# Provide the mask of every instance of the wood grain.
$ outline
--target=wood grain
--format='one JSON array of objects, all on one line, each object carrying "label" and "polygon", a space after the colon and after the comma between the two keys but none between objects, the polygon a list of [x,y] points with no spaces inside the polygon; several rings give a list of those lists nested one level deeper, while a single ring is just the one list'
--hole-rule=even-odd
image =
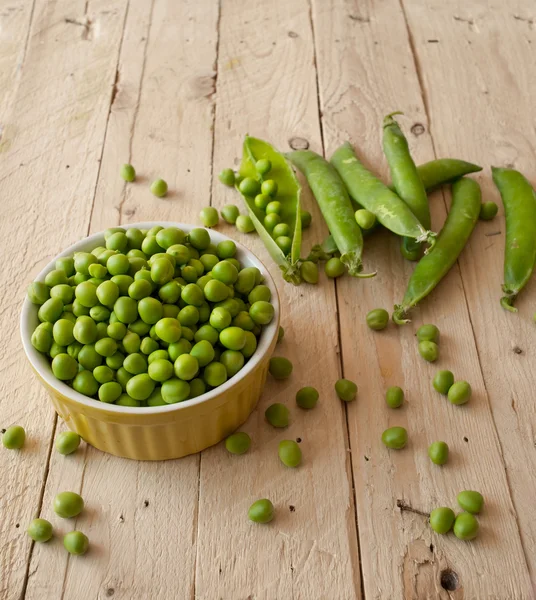
[{"label": "wood grain", "polygon": [[[21,40],[29,39],[26,52],[20,51],[20,72],[14,76],[11,100],[4,102],[3,127],[1,147],[2,173],[0,192],[2,199],[2,247],[3,267],[0,273],[0,323],[4,334],[0,351],[1,378],[0,382],[0,418],[3,427],[16,423],[24,425],[28,440],[23,452],[0,452],[0,471],[3,475],[0,502],[0,532],[3,541],[0,550],[0,598],[20,598],[24,586],[31,544],[24,532],[28,522],[39,513],[43,481],[46,473],[48,453],[54,431],[55,417],[43,389],[35,379],[24,357],[18,334],[18,318],[25,287],[48,260],[63,248],[86,234],[91,204],[86,201],[93,196],[109,103],[109,87],[112,76],[111,60],[116,54],[123,24],[125,2],[93,2],[102,43],[92,44],[82,38],[82,28],[66,22],[71,16],[84,16],[85,1],[36,2],[30,34],[19,29]],[[52,73],[43,67],[44,63],[54,69]]]},{"label": "wood grain", "polygon": [[[338,286],[344,373],[360,383],[360,398],[356,404],[348,407],[365,590],[367,598],[448,598],[448,592],[441,587],[441,572],[448,567],[458,575],[456,598],[530,598],[530,582],[501,456],[501,451],[480,368],[459,270],[455,268],[415,314],[413,324],[399,329],[393,325],[380,334],[368,330],[364,318],[365,311],[381,306],[389,308],[402,297],[411,266],[403,262],[395,239],[381,235],[369,244],[365,268],[377,268],[380,274],[372,281],[341,280]],[[327,153],[331,152],[348,136],[380,175],[387,176],[379,138],[383,115],[398,109],[408,116],[400,120],[409,135],[410,146],[418,163],[435,157],[402,10],[397,2],[342,3],[314,1],[313,6],[320,96]],[[486,498],[486,509],[480,518],[481,534],[472,546],[461,542],[453,536],[435,536],[422,516],[401,511],[395,506],[398,499],[427,512],[437,506],[456,506],[456,494],[463,489],[479,489]],[[437,368],[450,368],[458,379],[468,379],[475,390],[470,404],[462,408],[451,405],[431,388],[431,381]],[[418,355],[414,331],[423,322],[436,323],[442,332],[440,361],[433,365],[425,363]],[[410,443],[403,452],[387,451],[379,441],[383,429],[399,424],[408,428]],[[439,438],[449,443],[453,457],[445,467],[433,466],[426,453],[428,445]],[[383,397],[389,385],[400,385],[406,391],[407,403],[400,411],[388,410]],[[437,230],[445,216],[444,205],[433,198],[433,223]],[[479,162],[479,153],[466,156],[461,146],[443,150]],[[476,578],[474,573],[486,573],[486,578]]]},{"label": "wood grain", "polygon": [[[259,406],[243,428],[253,439],[252,450],[242,457],[230,456],[222,445],[201,454],[201,469],[196,597],[209,600],[217,595],[222,598],[305,599],[335,598],[342,599],[360,598],[358,560],[344,409],[332,391],[339,372],[336,308],[333,284],[325,280],[317,287],[295,287],[285,283],[257,236],[238,234],[234,228],[221,229],[244,243],[261,258],[276,280],[280,294],[285,338],[275,352],[292,360],[295,369],[289,381],[268,381]],[[306,2],[274,1],[267,12],[260,2],[223,2],[220,24],[214,167],[215,175],[224,167],[237,165],[245,133],[267,139],[283,150],[288,149],[288,140],[294,137],[306,138],[314,149],[321,150],[313,61],[313,42]],[[300,439],[304,458],[302,466],[293,470],[284,467],[277,457],[277,446],[282,439]],[[260,526],[247,521],[247,509],[256,499],[270,497],[276,508],[276,517],[270,525]],[[285,430],[274,429],[264,421],[264,410],[274,402],[284,402],[291,410],[291,425]],[[295,392],[306,384],[319,388],[321,398],[318,407],[308,413],[296,408]],[[227,203],[237,203],[244,210],[240,197],[213,178],[213,204],[219,207]],[[321,240],[326,231],[315,209],[312,229],[307,232],[305,245]],[[311,198],[305,194],[306,207],[312,208]]]},{"label": "wood grain", "polygon": [[[499,303],[503,273],[505,225],[500,197],[491,179],[490,166],[510,166],[523,172],[534,185],[536,180],[533,104],[531,100],[536,90],[536,65],[529,58],[536,44],[534,25],[534,4],[525,0],[513,6],[493,1],[485,8],[475,3],[452,3],[447,6],[434,0],[425,6],[415,2],[404,2],[417,59],[420,65],[435,146],[440,155],[462,152],[485,167],[479,178],[485,201],[496,201],[501,208],[497,218],[478,227],[460,261],[461,274],[487,390],[503,453],[526,556],[536,591],[536,521],[531,517],[530,499],[536,496],[536,459],[535,442],[536,418],[532,369],[536,348],[532,318],[535,308],[536,281],[531,281],[516,303],[519,311],[515,316],[501,309]],[[439,72],[445,56],[466,67],[462,70]],[[436,37],[439,43],[432,45],[426,41]]]}]

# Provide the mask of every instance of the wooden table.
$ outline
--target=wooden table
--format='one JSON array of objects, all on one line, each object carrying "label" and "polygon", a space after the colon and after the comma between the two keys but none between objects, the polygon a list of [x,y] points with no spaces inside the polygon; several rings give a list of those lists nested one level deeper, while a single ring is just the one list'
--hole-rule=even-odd
[{"label": "wooden table", "polygon": [[[365,311],[380,306],[389,308],[400,299],[413,265],[402,261],[396,239],[381,234],[367,241],[365,267],[379,270],[375,280],[322,280],[318,287],[285,285],[256,235],[244,236],[227,226],[220,228],[251,247],[269,266],[279,285],[286,336],[278,351],[294,361],[294,375],[285,382],[269,381],[259,407],[244,427],[254,440],[250,454],[230,457],[221,445],[182,460],[150,464],[118,459],[85,446],[67,459],[52,449],[55,436],[64,429],[25,360],[19,338],[18,315],[27,284],[54,254],[89,233],[122,223],[155,219],[197,223],[200,207],[239,201],[235,193],[218,183],[218,171],[236,165],[245,132],[270,140],[282,150],[306,146],[327,155],[348,138],[377,173],[388,178],[380,143],[380,123],[384,114],[398,109],[417,163],[440,157],[460,157],[485,166],[477,177],[486,200],[500,201],[490,177],[489,165],[514,165],[536,183],[534,100],[536,93],[534,1],[356,0],[79,0],[1,0],[0,5],[0,144],[1,268],[0,425],[23,424],[29,437],[23,452],[0,451],[0,599],[305,599],[531,599],[536,595],[536,454],[534,280],[519,300],[517,316],[499,308],[504,242],[504,217],[479,223],[459,262],[406,327],[372,333],[365,324]],[[92,550],[83,558],[69,558],[58,537],[47,545],[33,545],[23,530],[34,516],[50,517],[52,496],[64,489],[80,491],[88,506],[75,525],[89,535]],[[398,499],[424,513],[440,505],[455,507],[458,491],[479,489],[486,499],[479,538],[471,543],[432,533],[424,516],[396,508]],[[417,353],[414,332],[423,321],[437,323],[442,334],[440,366],[471,382],[474,394],[469,406],[453,407],[430,388],[437,365],[426,364]],[[304,465],[292,472],[277,461],[277,444],[281,438],[302,438]],[[264,407],[275,401],[288,403],[294,419],[283,434],[264,423]],[[270,526],[257,526],[246,519],[251,501],[270,496],[278,510]],[[411,440],[404,452],[388,452],[380,442],[381,432],[390,425],[404,425]],[[359,382],[359,399],[346,407],[334,397],[333,383],[342,374]],[[303,385],[314,385],[322,392],[318,409],[305,413],[295,409],[294,393]],[[428,460],[426,446],[437,438],[448,442],[453,456],[442,469]],[[314,217],[304,247],[321,240],[327,230],[308,191],[303,201]],[[382,397],[388,385],[402,385],[408,402],[400,411],[388,410]],[[431,196],[434,226],[440,228],[450,198],[446,191]],[[151,196],[147,184],[158,175],[168,180],[171,192],[165,200]],[[133,162],[139,174],[136,184],[125,185],[118,173],[123,162]],[[58,532],[68,531],[73,523],[59,523]]]}]

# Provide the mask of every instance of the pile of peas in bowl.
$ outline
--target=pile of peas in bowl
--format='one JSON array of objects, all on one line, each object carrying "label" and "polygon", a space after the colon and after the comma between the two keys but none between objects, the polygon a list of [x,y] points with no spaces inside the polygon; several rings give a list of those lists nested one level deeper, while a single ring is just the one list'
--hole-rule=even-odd
[{"label": "pile of peas in bowl", "polygon": [[50,359],[53,375],[80,393],[105,403],[136,407],[172,404],[196,397],[221,385],[240,371],[256,350],[263,326],[268,325],[275,316],[270,292],[258,267],[244,267],[236,258],[236,244],[230,239],[214,245],[206,229],[194,228],[187,233],[178,227],[164,227],[157,225],[148,230],[111,228],[104,233],[105,245],[59,259],[44,280],[31,283],[28,292],[29,301],[38,306],[39,324],[32,333],[31,344]]}]

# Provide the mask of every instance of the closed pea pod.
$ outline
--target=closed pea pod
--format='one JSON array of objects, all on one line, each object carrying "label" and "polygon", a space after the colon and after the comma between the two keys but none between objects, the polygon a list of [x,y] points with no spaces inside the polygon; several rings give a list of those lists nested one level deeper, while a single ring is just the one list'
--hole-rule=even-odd
[{"label": "closed pea pod", "polygon": [[337,149],[331,158],[331,162],[345,184],[352,199],[374,214],[382,225],[398,235],[414,238],[419,242],[428,242],[432,247],[435,242],[435,233],[425,229],[405,202],[364,167],[357,158],[350,144],[346,143]]},{"label": "closed pea pod", "polygon": [[504,268],[504,282],[502,289],[505,295],[501,299],[501,306],[512,312],[518,312],[513,303],[517,296],[530,278],[536,263],[536,193],[524,176],[516,170],[491,167],[493,180],[501,195],[505,211],[506,229]]},{"label": "closed pea pod", "polygon": [[451,182],[468,174],[481,171],[483,168],[478,165],[458,159],[442,158],[444,159],[436,159],[422,164],[417,167],[418,174],[427,192],[430,192],[440,185]]},{"label": "closed pea pod", "polygon": [[407,312],[432,291],[452,267],[463,249],[473,230],[477,221],[481,203],[481,192],[478,183],[470,179],[461,178],[452,185],[452,203],[445,223],[437,239],[436,245],[419,261],[410,278],[402,303],[395,306],[393,317],[394,322],[400,325],[409,322],[405,317]]},{"label": "closed pea pod", "polygon": [[343,183],[334,167],[322,157],[311,151],[305,150],[292,152],[288,156],[291,161],[305,176],[322,212],[324,218],[338,249],[341,253],[341,260],[348,268],[350,275],[358,277],[370,277],[376,274],[361,274],[362,266],[361,257],[363,249],[363,239],[361,231],[355,220],[354,213],[350,199]]}]

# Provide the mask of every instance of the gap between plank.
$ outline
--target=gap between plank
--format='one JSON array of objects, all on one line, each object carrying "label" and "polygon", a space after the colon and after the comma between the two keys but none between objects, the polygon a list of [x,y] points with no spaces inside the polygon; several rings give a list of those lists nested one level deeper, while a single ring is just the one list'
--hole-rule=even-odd
[{"label": "gap between plank", "polygon": [[[217,94],[218,71],[220,42],[220,28],[222,13],[222,1],[218,0],[218,11],[216,23],[216,38],[213,81],[213,90],[211,96],[212,104],[211,108],[212,126],[212,141],[210,165],[210,181],[209,206],[213,205],[214,171],[214,164],[216,128]],[[194,517],[195,521],[194,526],[196,532],[196,551],[194,561],[194,568],[193,587],[191,600],[197,599],[197,584],[198,572],[197,568],[199,552],[199,548],[197,544],[199,537],[199,515],[201,491],[201,473],[203,454],[201,451],[198,460],[198,475],[197,498],[197,503]]]},{"label": "gap between plank", "polygon": [[[514,509],[514,516],[519,536],[525,559],[528,572],[531,573],[523,538],[521,534],[517,509],[515,505],[511,490],[511,485],[506,465],[502,446],[495,418],[488,391],[486,380],[484,374],[480,352],[468,301],[463,273],[458,259],[456,262],[461,281],[464,299],[474,342],[477,353],[477,357],[481,375],[486,395],[487,404],[490,412],[498,446],[500,450],[500,455],[503,468],[508,489],[508,494],[512,508]],[[437,153],[432,132],[430,111],[427,92],[423,77],[414,39],[404,5],[404,0],[399,0],[399,3],[405,24],[410,48],[418,81],[427,121],[430,138],[435,159],[437,159]],[[448,214],[448,208],[444,192],[442,192],[443,203]]]},{"label": "gap between plank", "polygon": [[[355,481],[353,463],[353,456],[351,444],[349,420],[347,403],[344,403],[345,433],[345,440],[348,449],[349,459],[347,470],[347,476],[351,483],[351,500],[355,526],[358,555],[358,562],[360,585],[361,596],[363,600],[365,599],[364,581],[364,576],[362,564],[360,540],[355,493]],[[323,124],[323,117],[320,93],[318,64],[317,57],[315,29],[312,2],[315,0],[308,0],[309,10],[309,16],[313,45],[313,61],[315,73],[315,78],[317,98],[317,106],[320,129],[321,144],[324,157],[326,152],[324,139]],[[343,378],[344,376],[344,365],[340,317],[338,288],[336,280],[334,280],[334,288],[336,307],[337,337],[340,371]]]}]

